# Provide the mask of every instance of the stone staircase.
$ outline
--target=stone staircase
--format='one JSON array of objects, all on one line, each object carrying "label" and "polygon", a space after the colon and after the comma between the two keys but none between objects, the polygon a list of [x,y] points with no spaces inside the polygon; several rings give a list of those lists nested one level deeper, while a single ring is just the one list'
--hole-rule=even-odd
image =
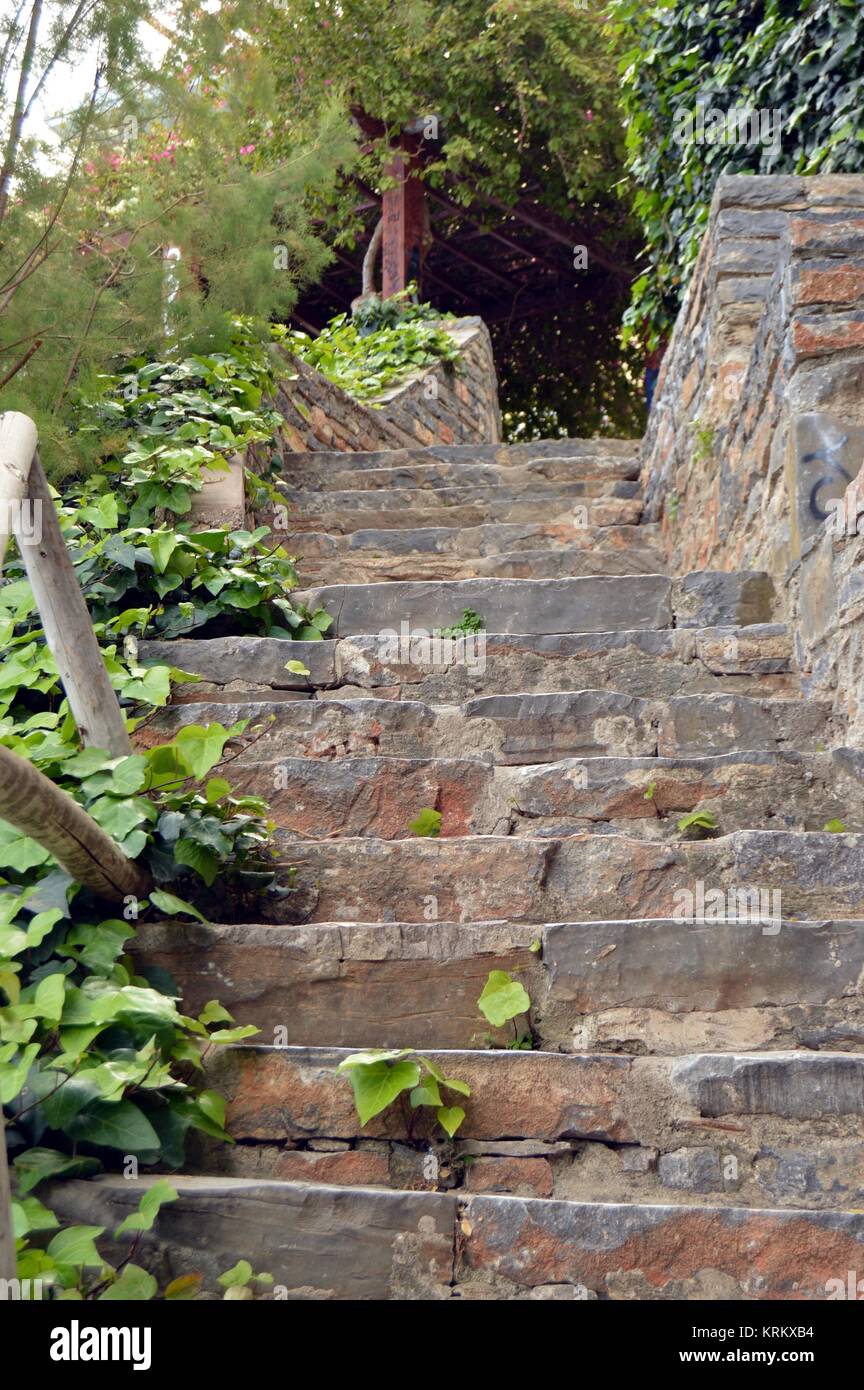
[{"label": "stone staircase", "polygon": [[[144,657],[170,659],[203,678],[146,728],[154,742],[185,722],[250,720],[229,770],[233,786],[267,797],[274,813],[282,878],[291,886],[279,923],[143,927],[139,946],[149,964],[171,970],[191,1011],[218,996],[260,1039],[207,1057],[212,1083],[226,1094],[235,1147],[200,1151],[142,1250],[163,1273],[220,1272],[243,1256],[272,1273],[282,1295],[294,1299],[817,1299],[864,1260],[864,1004],[864,809],[860,795],[863,754],[840,746],[828,706],[802,699],[780,596],[760,572],[665,575],[655,527],[642,524],[636,444],[600,440],[294,457],[287,490],[307,602],[334,615],[327,641],[300,645],[256,638],[144,645]],[[453,1143],[409,1123],[398,1105],[361,1129],[347,1080],[335,1070],[348,1049],[415,1046],[472,1087],[465,1121]],[[491,968],[514,972],[531,994],[535,1051],[515,1051],[482,1020],[475,1003]],[[137,1200],[139,1183],[109,1177],[62,1186],[53,1205],[110,1226]],[[755,891],[759,920],[681,921],[681,904],[712,894],[734,918],[744,890]],[[482,640],[434,639],[468,608],[485,620]],[[412,838],[408,825],[424,806],[442,813],[440,839]],[[676,822],[694,810],[716,817],[707,839],[687,839]],[[308,676],[284,669],[300,657]]]}]

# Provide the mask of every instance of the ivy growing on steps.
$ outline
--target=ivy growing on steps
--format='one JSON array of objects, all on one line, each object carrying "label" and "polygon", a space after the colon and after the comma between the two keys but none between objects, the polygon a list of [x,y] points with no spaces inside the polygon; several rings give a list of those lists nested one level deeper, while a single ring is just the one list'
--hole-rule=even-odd
[{"label": "ivy growing on steps", "polygon": [[[205,1083],[202,1060],[208,1049],[254,1035],[254,1026],[235,1027],[230,1014],[214,999],[195,1018],[184,1014],[173,980],[140,964],[133,949],[137,921],[218,915],[248,914],[263,893],[276,892],[267,806],[256,797],[235,796],[226,777],[213,774],[246,724],[185,725],[175,739],[118,758],[81,745],[20,560],[11,554],[0,590],[0,743],[35,766],[82,805],[130,858],[140,862],[153,886],[146,898],[126,900],[115,914],[69,878],[39,843],[0,821],[0,1091],[17,1190],[15,1216],[24,1277],[40,1278],[62,1297],[153,1297],[156,1284],[131,1259],[112,1271],[93,1245],[101,1231],[78,1227],[61,1230],[34,1190],[41,1182],[135,1162],[168,1170],[181,1167],[190,1130],[227,1142],[224,1100]],[[99,399],[80,403],[81,420],[99,434],[100,471],[66,486],[56,505],[110,677],[132,732],[169,698],[173,685],[198,678],[166,665],[144,667],[137,658],[137,636],[248,632],[319,640],[331,620],[293,607],[288,596],[297,579],[292,561],[265,530],[191,532],[186,519],[205,472],[252,442],[269,441],[276,422],[263,400],[273,384],[267,354],[238,320],[234,352],[213,357],[131,364],[105,380]],[[257,1275],[226,1274],[225,1297],[246,1297]],[[159,1209],[144,1198],[135,1231]]]}]

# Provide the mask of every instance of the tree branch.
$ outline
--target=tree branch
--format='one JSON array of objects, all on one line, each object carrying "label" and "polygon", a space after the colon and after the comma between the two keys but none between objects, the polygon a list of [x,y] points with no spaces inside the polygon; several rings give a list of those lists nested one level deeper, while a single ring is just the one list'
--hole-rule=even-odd
[{"label": "tree branch", "polygon": [[42,10],[42,0],[34,0],[20,72],[13,113],[0,176],[0,226],[4,220],[8,203],[9,190],[24,122],[26,108],[25,101],[27,85],[32,67],[35,48]]}]

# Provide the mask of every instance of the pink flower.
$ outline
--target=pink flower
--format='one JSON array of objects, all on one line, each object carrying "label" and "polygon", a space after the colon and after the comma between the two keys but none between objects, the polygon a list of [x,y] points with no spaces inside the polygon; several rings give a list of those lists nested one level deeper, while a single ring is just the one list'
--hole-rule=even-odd
[{"label": "pink flower", "polygon": [[327,78],[323,80],[323,85],[328,88],[332,83],[332,79]]},{"label": "pink flower", "polygon": [[239,148],[239,153],[242,157],[247,154],[251,154],[255,150],[256,146],[253,144],[249,144]]},{"label": "pink flower", "polygon": [[593,110],[587,109],[585,112],[586,119],[590,121],[593,120]]}]

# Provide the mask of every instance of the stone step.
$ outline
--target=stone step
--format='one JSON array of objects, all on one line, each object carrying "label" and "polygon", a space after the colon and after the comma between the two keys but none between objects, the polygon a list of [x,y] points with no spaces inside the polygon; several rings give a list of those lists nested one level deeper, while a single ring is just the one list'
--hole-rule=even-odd
[{"label": "stone step", "polygon": [[[555,1201],[502,1196],[330,1186],[315,1183],[171,1175],[180,1200],[162,1206],[152,1231],[141,1233],[135,1259],[166,1281],[197,1269],[214,1290],[219,1276],[243,1258],[274,1276],[273,1296],[294,1301],[593,1300],[822,1300],[860,1268],[864,1218],[861,1212],[719,1206]],[[109,1234],[135,1208],[153,1179],[107,1175],[51,1185],[48,1204],[68,1222],[101,1225]],[[128,1239],[105,1246],[115,1265],[128,1256]]]},{"label": "stone step", "polygon": [[676,842],[682,838],[677,822],[683,815],[698,811],[713,814],[721,834],[750,829],[821,831],[829,821],[841,821],[848,832],[864,833],[864,810],[859,793],[864,764],[864,754],[845,749],[823,754],[788,752],[727,753],[711,758],[583,758],[533,765],[494,766],[473,759],[342,758],[331,761],[298,757],[231,765],[231,780],[235,793],[263,796],[276,825],[301,838],[406,838],[417,810],[427,806],[441,812],[441,837],[490,834],[543,837],[602,830]]},{"label": "stone step", "polygon": [[[285,503],[291,503],[286,528],[293,532],[319,532],[347,534],[359,530],[377,529],[474,528],[490,524],[554,524],[583,527],[637,526],[642,512],[642,497],[592,496],[584,491],[584,484],[560,484],[555,488],[510,495],[505,490],[447,489],[434,492],[422,489],[354,490],[285,493]],[[262,517],[263,524],[275,524],[276,513],[269,522],[267,512]],[[632,484],[618,484],[626,489]]]},{"label": "stone step", "polygon": [[[336,1070],[350,1049],[256,1046],[219,1049],[206,1062],[207,1079],[228,1101],[226,1125],[239,1147],[217,1152],[231,1176],[322,1179],[315,1159],[296,1159],[296,1147],[312,1138],[356,1145],[378,1140],[354,1182],[436,1187],[440,1175],[427,1159],[438,1150],[446,1155],[455,1184],[472,1191],[472,1166],[464,1157],[506,1158],[504,1181],[516,1187],[522,1163],[524,1188],[534,1195],[578,1200],[695,1202],[708,1195],[730,1205],[805,1206],[812,1209],[857,1208],[864,1202],[864,1151],[859,1141],[864,1107],[864,1055],[832,1052],[704,1053],[671,1058],[491,1050],[429,1050],[424,1054],[440,1071],[469,1085],[470,1097],[457,1099],[466,1113],[455,1146],[438,1146],[434,1114],[395,1104],[361,1127],[348,1078]],[[519,1141],[561,1146],[551,1155],[519,1151]],[[482,1190],[494,1183],[495,1162],[482,1165]],[[482,1154],[484,1145],[503,1142],[511,1152]],[[212,1162],[211,1146],[203,1146],[202,1161]]]},{"label": "stone step", "polygon": [[196,1015],[216,996],[242,1024],[256,1024],[264,1044],[286,1038],[300,1046],[467,1048],[490,1035],[501,1045],[510,1039],[508,1029],[492,1029],[480,1016],[476,1003],[491,970],[506,970],[522,981],[532,1000],[531,1019],[537,1046],[553,1051],[675,1055],[707,1048],[718,1052],[804,1048],[864,1052],[864,1008],[859,983],[864,965],[864,921],[710,921],[685,924],[668,919],[535,924],[506,922],[319,923],[299,926],[154,923],[140,925],[133,951],[145,962],[169,973],[182,993],[186,1010]]},{"label": "stone step", "polygon": [[510,467],[556,465],[561,464],[606,470],[620,469],[619,477],[635,480],[640,474],[640,440],[586,439],[571,439],[532,441],[521,444],[485,444],[447,445],[440,444],[376,451],[345,452],[341,451],[287,452],[282,455],[284,479],[289,482],[305,469],[320,470],[325,478],[331,478],[337,470],[350,470],[357,474],[381,469],[426,466],[490,465],[506,470]]},{"label": "stone step", "polygon": [[[418,701],[343,699],[232,703],[191,703],[161,708],[136,735],[139,747],[170,739],[183,724],[221,722],[227,726],[246,718],[249,727],[231,745],[234,772],[245,764],[257,767],[285,757],[336,758],[351,756],[442,758],[457,750],[463,756],[509,765],[556,762],[563,758],[622,757],[700,757],[739,749],[817,751],[829,736],[829,704],[718,694],[650,700],[606,690],[586,691],[484,696],[459,705],[433,705]],[[269,787],[276,790],[279,781],[273,774]]]},{"label": "stone step", "polygon": [[399,634],[406,623],[411,631],[422,631],[426,635],[459,622],[467,608],[480,616],[488,633],[548,635],[688,627],[737,626],[771,623],[776,615],[777,598],[771,579],[763,573],[746,571],[735,573],[702,572],[674,579],[659,575],[577,577],[552,580],[500,579],[331,585],[296,592],[293,599],[314,609],[324,607],[333,618],[332,637],[352,636],[389,630]]},{"label": "stone step", "polygon": [[[552,579],[606,575],[656,574],[664,569],[656,552],[649,548],[608,548],[602,552],[588,550],[582,546],[564,546],[553,550],[517,551],[486,557],[467,559],[455,556],[434,558],[411,556],[389,559],[341,558],[318,563],[302,561],[297,570],[302,585],[372,583],[392,580],[454,580],[480,578]],[[298,547],[302,552],[302,537],[297,537]],[[288,550],[295,549],[289,541]]]},{"label": "stone step", "polygon": [[[458,561],[469,563],[525,551],[536,552],[578,547],[599,556],[609,551],[655,552],[659,567],[663,558],[658,525],[592,527],[580,524],[576,517],[566,517],[556,522],[482,524],[469,527],[439,526],[391,529],[362,529],[343,534],[309,531],[287,537],[286,548],[298,552],[300,566],[327,562],[348,564],[352,559],[358,563],[448,563]],[[436,572],[432,578],[448,578]]]},{"label": "stone step", "polygon": [[284,922],[483,921],[502,918],[512,923],[669,917],[695,910],[700,883],[708,893],[756,890],[777,914],[802,919],[857,919],[864,915],[864,883],[860,871],[864,837],[853,834],[741,831],[713,840],[673,844],[609,834],[536,839],[494,836],[440,839],[299,841],[277,830],[280,860],[279,877],[290,889],[278,904],[278,918]]},{"label": "stone step", "polygon": [[510,462],[506,464],[468,460],[431,461],[419,458],[405,464],[390,460],[387,454],[365,466],[358,463],[356,456],[342,454],[325,458],[312,452],[294,463],[282,486],[289,497],[294,489],[305,491],[339,491],[397,489],[503,488],[515,493],[539,489],[550,492],[550,485],[577,483],[586,487],[583,496],[634,496],[638,490],[639,460],[611,459],[572,456],[540,458],[523,463]]},{"label": "stone step", "polygon": [[[278,700],[292,695],[315,693],[321,697],[411,699],[451,703],[479,695],[612,688],[624,694],[664,696],[725,692],[746,695],[797,695],[790,633],[782,624],[754,624],[747,627],[685,628],[594,634],[511,635],[487,633],[482,645],[392,631],[314,643],[250,637],[139,643],[141,661],[167,663],[201,676],[201,682],[175,686],[174,702],[253,699]],[[291,673],[286,663],[298,660],[310,675]]]}]

